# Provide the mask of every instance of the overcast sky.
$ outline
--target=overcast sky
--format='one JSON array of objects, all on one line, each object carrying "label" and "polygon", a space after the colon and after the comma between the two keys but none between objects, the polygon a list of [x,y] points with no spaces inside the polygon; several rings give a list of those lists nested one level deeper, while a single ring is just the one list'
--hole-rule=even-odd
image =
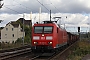
[{"label": "overcast sky", "polygon": [[[52,17],[57,17],[55,16],[62,17],[61,19],[61,23],[63,27],[64,23],[68,31],[72,30],[71,29],[71,27],[73,31],[77,31],[77,27],[79,26],[83,28],[82,29],[81,31],[89,31],[89,25],[86,23],[90,23],[90,0],[5,0],[1,3],[4,3],[4,5],[0,10],[0,20],[4,20],[1,24],[0,22],[0,27],[3,26],[5,26],[8,22],[12,21],[16,21],[18,19],[23,17],[23,13],[25,17],[24,18],[29,20],[30,18],[30,12],[32,12],[32,17],[33,23],[37,21],[39,21],[39,13],[38,15],[39,11],[40,6],[41,7],[41,11],[42,11],[40,18],[41,22],[43,20],[47,20],[51,19],[49,17],[50,14],[49,13],[50,9],[52,13]],[[66,17],[67,15],[67,19]]]}]

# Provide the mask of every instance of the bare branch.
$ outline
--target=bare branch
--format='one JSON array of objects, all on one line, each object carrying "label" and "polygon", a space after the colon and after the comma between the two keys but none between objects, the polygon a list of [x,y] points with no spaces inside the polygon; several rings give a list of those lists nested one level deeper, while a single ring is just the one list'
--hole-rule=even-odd
[{"label": "bare branch", "polygon": [[2,7],[4,4],[5,3],[1,4],[1,1],[4,1],[2,0],[0,0],[0,8],[2,8]]}]

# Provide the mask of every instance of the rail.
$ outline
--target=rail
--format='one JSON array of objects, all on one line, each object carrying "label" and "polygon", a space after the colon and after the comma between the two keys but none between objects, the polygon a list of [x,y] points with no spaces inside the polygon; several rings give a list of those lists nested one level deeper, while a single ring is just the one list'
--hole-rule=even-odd
[{"label": "rail", "polygon": [[0,60],[3,60],[8,59],[12,57],[16,56],[30,52],[31,52],[31,48],[25,47],[27,48],[21,48],[20,50],[20,48],[16,50],[17,49],[14,50],[13,48],[13,51],[6,52],[0,53]]}]

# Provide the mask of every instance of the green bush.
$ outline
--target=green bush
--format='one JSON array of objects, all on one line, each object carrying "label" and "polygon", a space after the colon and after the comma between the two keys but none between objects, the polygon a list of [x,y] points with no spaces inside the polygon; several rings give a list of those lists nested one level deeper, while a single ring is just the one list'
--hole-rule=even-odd
[{"label": "green bush", "polygon": [[78,44],[78,46],[70,50],[74,51],[69,55],[67,60],[81,60],[82,58],[83,57],[88,54],[90,54],[90,42],[87,41],[87,40],[83,40],[79,42],[78,42],[77,46]]},{"label": "green bush", "polygon": [[18,38],[15,42],[16,43],[22,43],[22,38]]}]

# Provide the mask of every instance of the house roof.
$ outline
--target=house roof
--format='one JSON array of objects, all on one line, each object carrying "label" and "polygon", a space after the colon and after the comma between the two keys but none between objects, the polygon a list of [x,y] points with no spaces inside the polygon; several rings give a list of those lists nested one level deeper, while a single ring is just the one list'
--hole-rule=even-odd
[{"label": "house roof", "polygon": [[12,24],[15,28],[20,26],[19,25],[19,24]]},{"label": "house roof", "polygon": [[10,24],[15,28],[19,27],[19,23],[16,22],[16,21],[12,21],[7,24],[6,23],[6,27],[9,23]]},{"label": "house roof", "polygon": [[27,25],[31,26],[30,25],[32,24],[31,20],[25,20],[24,18],[20,18],[18,19],[23,25],[23,21],[24,19],[24,24]]},{"label": "house roof", "polygon": [[15,21],[11,21],[11,24],[14,25],[12,26],[16,28],[19,27],[19,23],[18,23]]}]

